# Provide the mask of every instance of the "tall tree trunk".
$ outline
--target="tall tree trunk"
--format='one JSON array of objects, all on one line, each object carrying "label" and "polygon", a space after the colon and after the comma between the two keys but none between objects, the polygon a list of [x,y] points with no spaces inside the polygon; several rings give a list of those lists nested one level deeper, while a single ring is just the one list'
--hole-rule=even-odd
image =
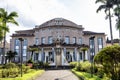
[{"label": "tall tree trunk", "polygon": [[110,7],[109,10],[109,19],[110,29],[111,41],[112,46],[113,44],[113,36],[112,29],[112,25],[111,14]]},{"label": "tall tree trunk", "polygon": [[4,36],[3,47],[3,53],[2,60],[2,64],[6,63],[5,62],[5,51],[6,45],[5,47],[6,43],[6,32],[4,32]]}]

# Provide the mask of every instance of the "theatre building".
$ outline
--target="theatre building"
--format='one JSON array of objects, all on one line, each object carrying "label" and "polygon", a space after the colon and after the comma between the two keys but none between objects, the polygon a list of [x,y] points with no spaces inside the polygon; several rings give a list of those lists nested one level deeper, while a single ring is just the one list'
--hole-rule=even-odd
[{"label": "theatre building", "polygon": [[[31,58],[35,61],[37,61],[48,62],[50,65],[55,66],[64,66],[69,65],[70,62],[76,61],[91,60],[91,56],[93,56],[97,54],[97,52],[101,50],[106,44],[105,37],[105,33],[101,33],[89,31],[84,31],[84,27],[83,29],[82,25],[78,25],[75,23],[69,20],[62,18],[55,18],[53,19],[48,21],[40,25],[35,26],[33,29],[27,30],[23,30],[17,31],[10,37],[12,37],[10,46],[11,50],[16,51],[17,53],[15,60],[16,62],[20,62],[20,58],[22,57],[23,59],[23,61],[26,61],[30,59],[31,52],[27,50],[28,48],[29,47],[34,48],[38,48],[38,51],[34,51],[33,57]],[[85,51],[85,53],[82,49],[85,47],[87,48]],[[18,40],[22,37],[23,41]],[[22,56],[21,57],[21,52],[22,54]]]}]

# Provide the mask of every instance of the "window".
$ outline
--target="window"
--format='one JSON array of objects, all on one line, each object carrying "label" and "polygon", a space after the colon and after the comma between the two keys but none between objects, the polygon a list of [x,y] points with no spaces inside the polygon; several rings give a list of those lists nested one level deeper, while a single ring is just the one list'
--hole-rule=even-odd
[{"label": "window", "polygon": [[72,55],[71,57],[70,52],[66,52],[66,60],[69,62],[73,61],[72,60]]},{"label": "window", "polygon": [[94,43],[94,39],[90,39],[90,44],[89,42],[90,46],[90,53],[91,55],[95,55],[95,50]]},{"label": "window", "polygon": [[45,37],[42,37],[41,40],[41,44],[45,44]]},{"label": "window", "polygon": [[66,36],[65,39],[65,43],[68,44],[70,43],[70,39],[69,36]]},{"label": "window", "polygon": [[26,56],[27,50],[25,49],[23,49],[23,56]]},{"label": "window", "polygon": [[24,39],[23,46],[27,46],[27,39]]},{"label": "window", "polygon": [[48,55],[49,61],[53,61],[53,53],[51,52],[50,51]]},{"label": "window", "polygon": [[82,60],[82,52],[80,52],[79,55],[79,59]]},{"label": "window", "polygon": [[73,44],[77,43],[76,42],[76,37],[73,37]]},{"label": "window", "polygon": [[20,44],[20,42],[17,38],[15,41],[15,46],[19,46]]},{"label": "window", "polygon": [[53,40],[51,35],[50,37],[49,35],[48,40],[48,44],[52,44],[53,41],[51,40]]},{"label": "window", "polygon": [[18,39],[15,39],[15,47],[14,45],[15,53],[16,51],[18,56],[19,52],[20,42]]},{"label": "window", "polygon": [[103,47],[103,38],[99,37],[98,40],[98,51],[100,51]]},{"label": "window", "polygon": [[37,37],[35,40],[35,44],[38,45],[39,43],[39,39]]},{"label": "window", "polygon": [[15,51],[17,54],[15,55],[18,55],[19,51],[19,49],[15,49]]},{"label": "window", "polygon": [[82,38],[79,38],[79,44],[82,44]]}]

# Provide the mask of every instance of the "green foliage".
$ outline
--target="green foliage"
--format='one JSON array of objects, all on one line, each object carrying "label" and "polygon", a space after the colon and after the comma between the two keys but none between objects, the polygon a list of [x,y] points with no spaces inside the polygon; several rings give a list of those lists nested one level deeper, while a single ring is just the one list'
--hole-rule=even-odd
[{"label": "green foliage", "polygon": [[15,63],[8,63],[4,65],[5,70],[6,69],[13,68],[17,68],[17,67]]},{"label": "green foliage", "polygon": [[48,68],[49,64],[50,63],[43,63],[44,67],[44,68]]},{"label": "green foliage", "polygon": [[22,69],[23,73],[26,73],[30,70],[30,66],[25,66],[23,63],[22,65]]},{"label": "green foliage", "polygon": [[0,78],[0,80],[34,80],[39,74],[39,76],[44,73],[44,70],[38,70],[30,69],[28,73],[24,74],[23,73],[23,77],[17,76],[19,77],[11,78]]},{"label": "green foliage", "polygon": [[3,78],[8,77],[17,77],[19,75],[19,71],[18,68],[11,68],[7,69],[3,69],[2,72],[2,76]]},{"label": "green foliage", "polygon": [[102,70],[103,68],[104,73],[108,74],[106,75],[108,76],[112,79],[115,80],[119,80],[120,79],[118,74],[118,70],[120,69],[119,65],[120,61],[120,46],[118,45],[114,45],[112,46],[106,47],[99,52],[94,58],[95,63],[102,65]]},{"label": "green foliage", "polygon": [[44,67],[44,63],[42,61],[38,61],[39,67],[39,68],[43,68]]},{"label": "green foliage", "polygon": [[75,65],[76,67],[78,62],[71,62],[69,63],[72,68],[75,68]]},{"label": "green foliage", "polygon": [[31,59],[30,59],[26,62],[29,63],[33,63],[35,62]]},{"label": "green foliage", "polygon": [[99,77],[95,75],[94,74],[92,78],[90,73],[77,71],[74,69],[72,69],[72,72],[80,78],[80,80],[111,80],[105,76],[103,78],[99,78]]},{"label": "green foliage", "polygon": [[38,69],[39,65],[39,63],[34,63],[32,68],[34,69]]},{"label": "green foliage", "polygon": [[9,51],[5,54],[8,55],[6,57],[9,61],[10,63],[12,58],[13,59],[17,53],[18,52]]}]

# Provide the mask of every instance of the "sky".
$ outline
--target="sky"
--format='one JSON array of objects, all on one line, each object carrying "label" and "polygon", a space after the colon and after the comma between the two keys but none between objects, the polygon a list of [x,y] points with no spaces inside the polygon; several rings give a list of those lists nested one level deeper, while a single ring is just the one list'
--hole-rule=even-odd
[{"label": "sky", "polygon": [[[10,41],[11,37],[10,37],[15,31],[31,29],[35,27],[35,25],[40,25],[45,22],[54,18],[62,18],[67,19],[79,25],[81,25],[85,28],[84,30],[96,32],[102,32],[106,34],[106,37],[109,37],[110,40],[110,36],[109,21],[105,19],[106,14],[105,16],[104,10],[99,12],[100,13],[96,13],[96,10],[100,4],[95,4],[95,1],[97,0],[0,0],[0,6],[1,8],[5,8],[9,13],[13,11],[16,11],[18,13],[19,17],[14,19],[19,23],[19,26],[14,25],[10,24],[8,24],[11,32],[7,33],[7,41]],[[113,34],[113,38],[119,38],[118,33],[118,32],[115,27],[115,18],[112,18],[112,24]]]}]

